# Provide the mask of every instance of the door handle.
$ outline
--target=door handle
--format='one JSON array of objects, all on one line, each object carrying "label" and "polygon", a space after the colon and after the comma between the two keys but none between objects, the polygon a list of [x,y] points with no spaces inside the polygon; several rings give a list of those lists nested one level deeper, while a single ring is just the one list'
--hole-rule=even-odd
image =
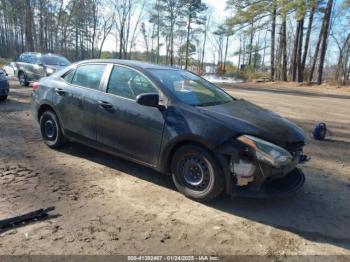
[{"label": "door handle", "polygon": [[62,88],[55,88],[56,95],[57,94],[61,96],[64,96],[66,94],[66,90],[65,92]]},{"label": "door handle", "polygon": [[113,109],[113,105],[105,101],[98,101],[99,106],[104,109]]}]

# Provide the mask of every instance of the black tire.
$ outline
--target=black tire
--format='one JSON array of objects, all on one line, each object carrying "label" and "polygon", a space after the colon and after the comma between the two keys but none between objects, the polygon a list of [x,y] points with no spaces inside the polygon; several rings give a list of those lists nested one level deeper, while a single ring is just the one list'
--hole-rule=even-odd
[{"label": "black tire", "polygon": [[24,72],[20,72],[18,76],[18,79],[21,86],[29,86],[29,82],[28,82],[26,74]]},{"label": "black tire", "polygon": [[40,128],[42,137],[45,143],[51,148],[58,148],[62,146],[66,141],[62,132],[61,126],[57,117],[55,113],[49,110],[43,113],[40,118]]},{"label": "black tire", "polygon": [[5,101],[6,100],[8,96],[6,95],[4,96],[0,96],[0,101]]},{"label": "black tire", "polygon": [[173,156],[171,167],[172,177],[175,185],[179,192],[183,193],[186,196],[195,200],[203,202],[209,201],[219,196],[223,192],[224,186],[224,178],[222,170],[215,157],[207,150],[195,144],[189,144],[179,148]]}]

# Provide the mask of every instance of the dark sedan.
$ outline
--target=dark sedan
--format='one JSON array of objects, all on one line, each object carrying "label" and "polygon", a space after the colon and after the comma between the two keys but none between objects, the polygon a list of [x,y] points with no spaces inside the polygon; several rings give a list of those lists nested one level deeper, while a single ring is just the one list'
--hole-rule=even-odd
[{"label": "dark sedan", "polygon": [[189,72],[168,67],[131,61],[113,60],[94,60],[77,63],[49,77],[42,78],[39,83],[33,83],[32,108],[34,117],[40,124],[40,128],[43,139],[49,147],[56,148],[64,144],[66,140],[73,140],[153,168],[163,173],[171,175],[178,190],[189,197],[201,201],[206,201],[216,197],[224,191],[232,195],[261,196],[278,196],[291,193],[301,188],[305,181],[304,174],[297,166],[300,161],[305,140],[304,132],[292,123],[276,114],[242,99],[236,99],[218,87],[198,76]]},{"label": "dark sedan", "polygon": [[0,101],[2,101],[6,100],[9,92],[9,84],[7,79],[6,74],[3,70],[0,69]]}]

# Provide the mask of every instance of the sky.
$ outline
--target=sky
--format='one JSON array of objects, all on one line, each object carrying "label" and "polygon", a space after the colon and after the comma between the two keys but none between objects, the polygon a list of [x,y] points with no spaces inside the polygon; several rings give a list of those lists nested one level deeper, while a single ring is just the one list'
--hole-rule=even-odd
[{"label": "sky", "polygon": [[226,4],[226,0],[206,0],[202,1],[205,2],[208,6],[212,7],[215,11],[220,12],[224,12],[225,10]]}]

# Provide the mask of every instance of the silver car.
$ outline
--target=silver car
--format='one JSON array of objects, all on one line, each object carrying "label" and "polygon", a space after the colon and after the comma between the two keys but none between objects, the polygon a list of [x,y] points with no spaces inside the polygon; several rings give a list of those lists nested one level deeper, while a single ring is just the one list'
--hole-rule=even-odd
[{"label": "silver car", "polygon": [[15,76],[15,73],[17,69],[16,70],[16,65],[13,61],[12,63],[7,64],[3,66],[3,71],[5,72],[6,76]]},{"label": "silver car", "polygon": [[15,76],[17,76],[21,86],[28,86],[30,82],[34,82],[39,80],[43,77],[48,76],[52,74],[56,71],[62,69],[67,66],[70,65],[70,61],[64,57],[59,55],[54,54],[50,54],[32,53],[29,52],[21,54],[16,63],[16,69]]}]

